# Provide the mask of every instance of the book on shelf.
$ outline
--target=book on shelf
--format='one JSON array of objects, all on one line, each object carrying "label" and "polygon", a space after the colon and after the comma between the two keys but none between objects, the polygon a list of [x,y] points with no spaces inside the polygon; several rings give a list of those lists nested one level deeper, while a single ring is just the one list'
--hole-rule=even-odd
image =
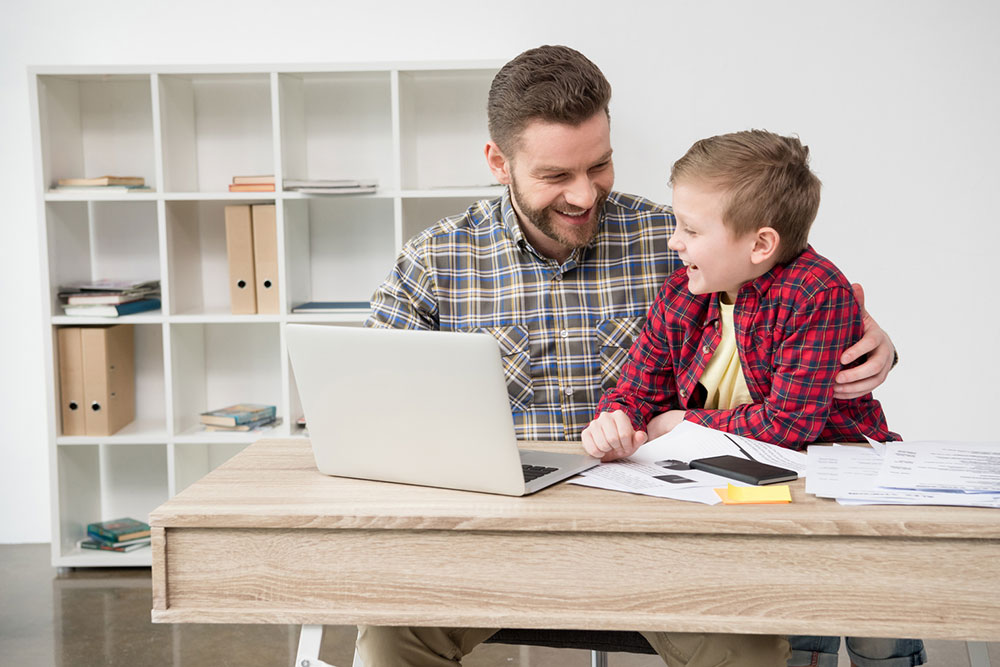
[{"label": "book on shelf", "polygon": [[275,185],[275,179],[274,175],[258,175],[256,176],[234,176],[232,179],[232,184],[236,185],[263,184]]},{"label": "book on shelf", "polygon": [[105,175],[105,176],[89,178],[72,178],[58,179],[57,186],[144,186],[144,178],[131,176],[117,176]]},{"label": "book on shelf", "polygon": [[228,188],[230,192],[275,192],[275,185],[273,184],[230,184]]},{"label": "book on shelf", "polygon": [[89,537],[113,543],[122,543],[145,537],[149,537],[151,533],[150,526],[146,523],[130,517],[124,517],[116,519],[91,523],[87,525],[87,533]]},{"label": "book on shelf", "polygon": [[152,192],[151,188],[147,186],[57,186],[51,190],[55,192],[105,193],[145,193]]},{"label": "book on shelf", "polygon": [[72,305],[68,304],[63,306],[64,314],[68,316],[79,317],[116,317],[159,309],[161,305],[160,298],[143,298],[118,304],[92,304]]},{"label": "book on shelf", "polygon": [[111,551],[114,552],[127,552],[146,547],[150,545],[151,540],[149,539],[131,541],[121,544],[112,543],[92,538],[88,538],[79,540],[78,546],[83,549]]},{"label": "book on shelf", "polygon": [[283,184],[284,189],[303,193],[324,194],[363,194],[377,192],[377,181],[370,179],[365,180],[345,179],[284,179]]},{"label": "book on shelf", "polygon": [[272,405],[245,403],[241,403],[214,410],[200,413],[200,420],[202,424],[218,426],[234,426],[246,424],[268,418],[272,419],[276,417],[276,406]]},{"label": "book on shelf", "polygon": [[366,301],[312,301],[297,305],[292,308],[292,313],[321,313],[367,312],[370,308],[370,302]]},{"label": "book on shelf", "polygon": [[280,417],[264,418],[243,424],[239,424],[235,426],[226,426],[207,424],[203,425],[204,430],[210,432],[246,432],[276,427],[282,423],[283,419]]},{"label": "book on shelf", "polygon": [[58,296],[64,304],[75,305],[116,305],[141,299],[159,297],[160,293],[158,280],[136,282],[124,280],[101,280],[99,281],[79,283],[60,286]]}]

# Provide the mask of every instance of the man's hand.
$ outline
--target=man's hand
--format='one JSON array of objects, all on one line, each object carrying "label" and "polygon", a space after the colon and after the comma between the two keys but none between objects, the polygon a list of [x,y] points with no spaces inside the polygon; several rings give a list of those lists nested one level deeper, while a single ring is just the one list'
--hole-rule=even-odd
[{"label": "man's hand", "polygon": [[628,457],[649,439],[646,432],[640,431],[635,431],[628,416],[621,410],[617,410],[611,413],[604,412],[594,419],[582,433],[582,440],[585,451],[590,455],[606,462]]},{"label": "man's hand", "polygon": [[651,419],[647,425],[647,432],[650,440],[654,439],[669,432],[684,420],[685,410],[672,410],[661,414]]},{"label": "man's hand", "polygon": [[853,399],[865,395],[883,383],[891,370],[895,351],[892,343],[888,336],[868,313],[864,305],[864,292],[861,284],[852,284],[852,289],[861,309],[864,332],[863,338],[845,351],[841,357],[841,363],[847,365],[864,355],[868,354],[867,360],[857,367],[842,371],[835,377],[834,397],[843,400]]}]

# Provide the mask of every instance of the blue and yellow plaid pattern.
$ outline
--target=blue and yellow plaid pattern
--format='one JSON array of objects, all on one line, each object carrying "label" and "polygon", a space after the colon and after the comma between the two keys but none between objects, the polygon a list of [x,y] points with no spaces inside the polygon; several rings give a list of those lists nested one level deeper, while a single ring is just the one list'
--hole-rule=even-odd
[{"label": "blue and yellow plaid pattern", "polygon": [[517,437],[524,440],[579,439],[581,431],[588,425],[604,389],[614,386],[629,350],[663,281],[680,265],[675,253],[666,247],[675,224],[671,209],[632,195],[614,192],[605,201],[597,234],[588,246],[576,250],[562,264],[537,253],[522,234],[508,191],[500,198],[476,202],[465,213],[443,219],[406,243],[388,277],[372,296],[372,314],[365,326],[491,333],[500,345]]}]

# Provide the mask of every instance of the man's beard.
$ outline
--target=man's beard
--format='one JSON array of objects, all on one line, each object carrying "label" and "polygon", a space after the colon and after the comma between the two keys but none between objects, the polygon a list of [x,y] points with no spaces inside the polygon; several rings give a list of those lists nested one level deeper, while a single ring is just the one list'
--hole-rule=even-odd
[{"label": "man's beard", "polygon": [[572,250],[587,246],[597,234],[600,218],[600,212],[606,199],[610,195],[608,191],[599,189],[594,202],[591,208],[589,224],[583,227],[571,227],[567,225],[557,228],[552,219],[553,212],[558,208],[564,210],[577,208],[565,204],[560,206],[550,205],[540,209],[528,207],[517,185],[516,180],[512,178],[511,183],[512,196],[517,203],[521,214],[535,227],[547,237]]}]

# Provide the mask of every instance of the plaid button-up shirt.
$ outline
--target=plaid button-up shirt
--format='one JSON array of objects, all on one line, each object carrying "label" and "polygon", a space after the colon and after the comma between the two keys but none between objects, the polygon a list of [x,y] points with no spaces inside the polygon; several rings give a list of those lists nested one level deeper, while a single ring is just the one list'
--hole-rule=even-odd
[{"label": "plaid button-up shirt", "polygon": [[671,409],[687,409],[685,419],[705,426],[793,448],[815,441],[863,442],[865,434],[880,441],[900,438],[889,430],[880,404],[871,394],[852,400],[833,399],[834,378],[840,369],[839,355],[864,334],[860,311],[848,281],[834,264],[809,247],[791,263],[774,267],[771,271],[741,287],[735,306],[734,320],[738,353],[753,402],[730,410],[703,410],[705,390],[698,382],[720,341],[720,314],[716,294],[696,295],[689,292],[685,270],[679,270],[667,279],[649,312],[649,318],[628,358],[616,387],[602,398],[597,411],[625,410],[637,430],[643,430],[651,417]]},{"label": "plaid button-up shirt", "polygon": [[538,253],[523,235],[508,192],[499,199],[479,201],[462,214],[444,219],[406,243],[391,273],[372,296],[372,314],[365,326],[488,332],[499,341],[517,438],[529,440],[578,439],[592,417],[603,390],[614,386],[632,342],[641,330],[647,311],[664,279],[680,264],[675,253],[666,247],[675,224],[669,208],[629,194],[611,193],[603,207],[597,235],[588,246],[576,250],[561,264]]}]

